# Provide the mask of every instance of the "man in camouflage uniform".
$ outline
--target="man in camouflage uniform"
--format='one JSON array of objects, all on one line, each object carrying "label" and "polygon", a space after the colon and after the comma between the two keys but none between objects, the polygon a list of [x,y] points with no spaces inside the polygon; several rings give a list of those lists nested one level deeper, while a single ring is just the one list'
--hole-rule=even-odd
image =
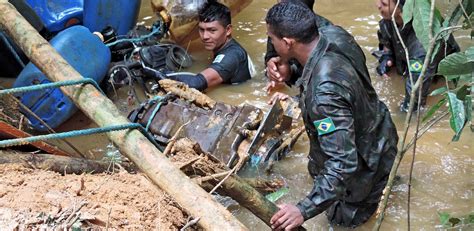
[{"label": "man in camouflage uniform", "polygon": [[386,183],[397,149],[398,136],[387,107],[380,101],[371,84],[365,67],[358,60],[366,60],[357,50],[343,50],[327,39],[324,33],[319,34],[313,13],[307,8],[297,4],[279,3],[270,9],[266,18],[268,34],[279,56],[285,59],[294,58],[304,66],[303,74],[297,82],[301,92],[300,106],[303,112],[303,118],[310,141],[310,147],[308,168],[310,173],[314,178],[314,185],[312,191],[296,205],[285,204],[280,206],[280,210],[271,218],[272,228],[279,230],[289,230],[301,225],[305,221],[325,211],[330,223],[350,227],[355,227],[367,221],[376,209]]}]

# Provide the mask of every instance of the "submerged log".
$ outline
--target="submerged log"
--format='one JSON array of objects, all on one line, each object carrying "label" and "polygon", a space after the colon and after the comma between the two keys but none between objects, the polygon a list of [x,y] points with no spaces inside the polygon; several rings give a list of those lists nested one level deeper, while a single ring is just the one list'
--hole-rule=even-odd
[{"label": "submerged log", "polygon": [[259,192],[263,194],[272,193],[285,186],[285,184],[283,180],[282,179],[278,179],[268,180],[257,178],[242,178],[243,181],[248,184]]},{"label": "submerged log", "polygon": [[[171,150],[171,159],[175,165],[180,166],[198,157],[202,157],[200,159],[195,161],[191,164],[187,164],[185,169],[181,169],[188,175],[196,177],[197,181],[202,181],[199,183],[203,184],[202,180],[205,178],[206,183],[210,183],[214,186],[216,185],[227,176],[230,171],[226,166],[226,165],[201,150],[198,143],[186,138],[184,138],[177,141]],[[260,193],[243,179],[233,173],[232,175],[223,181],[219,191],[225,193],[225,195],[230,196],[242,206],[248,209],[269,226],[271,217],[278,211],[278,207],[273,203],[267,199]],[[204,186],[203,187],[208,188],[208,186]]]},{"label": "submerged log", "polygon": [[[127,130],[106,133],[108,136],[126,157],[132,161],[150,180],[170,195],[192,216],[200,219],[198,224],[205,229],[212,230],[248,230],[245,226],[205,191],[192,181],[178,169],[138,130]],[[79,80],[84,79],[75,69],[71,67],[63,57],[43,38],[39,34],[7,0],[0,0],[0,26],[23,51],[30,60],[52,81]],[[120,112],[110,99],[103,95],[93,85],[74,85],[76,86],[61,87],[62,92],[66,94],[86,115],[100,127],[105,127],[115,125],[128,124],[129,122]]]},{"label": "submerged log", "polygon": [[[13,164],[11,163],[20,164],[26,168],[40,169],[52,171],[64,174],[101,173],[111,171],[116,167],[114,163],[110,161],[105,161],[89,160],[81,158],[77,158],[62,156],[58,156],[47,154],[36,154],[13,152],[8,152],[0,151],[0,164]],[[119,165],[128,171],[134,171],[133,167],[128,163],[122,163]]]},{"label": "submerged log", "polygon": [[159,81],[160,86],[161,86],[166,92],[174,94],[186,100],[194,103],[199,106],[207,108],[212,108],[216,105],[216,101],[215,101],[206,95],[197,90],[193,88],[190,88],[185,84],[184,83],[168,79],[164,79]]}]

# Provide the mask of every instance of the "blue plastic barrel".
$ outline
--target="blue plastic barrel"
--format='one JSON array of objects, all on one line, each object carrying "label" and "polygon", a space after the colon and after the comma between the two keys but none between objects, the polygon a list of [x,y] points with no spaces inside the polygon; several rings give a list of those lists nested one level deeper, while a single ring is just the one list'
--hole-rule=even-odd
[{"label": "blue plastic barrel", "polygon": [[84,0],[84,6],[83,25],[87,27],[92,31],[100,31],[109,25],[114,28],[118,35],[124,35],[135,26],[140,7],[141,0]]},{"label": "blue plastic barrel", "polygon": [[52,32],[56,32],[60,31],[69,26],[74,24],[78,24],[82,23],[83,15],[83,0],[27,0],[27,2],[38,15],[42,20],[48,30]]},{"label": "blue plastic barrel", "polygon": [[[86,27],[80,26],[73,26],[57,34],[50,42],[63,58],[85,78],[92,78],[99,83],[104,77],[108,69],[111,57],[110,51],[101,41],[98,37],[92,34]],[[65,121],[77,111],[77,109],[71,100],[66,96],[58,88],[45,90],[29,92],[17,95],[21,98],[21,102],[24,104],[43,120],[52,128],[56,128]],[[35,65],[30,62],[23,70],[17,78],[13,87],[20,87],[46,83],[50,82],[40,70]],[[47,128],[32,116],[27,113],[25,113],[30,121],[33,128],[39,131],[47,131]]]}]

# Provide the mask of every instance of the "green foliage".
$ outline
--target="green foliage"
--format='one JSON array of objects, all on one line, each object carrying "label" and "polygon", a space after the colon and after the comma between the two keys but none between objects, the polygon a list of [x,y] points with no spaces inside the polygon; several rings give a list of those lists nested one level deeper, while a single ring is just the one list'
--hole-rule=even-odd
[{"label": "green foliage", "polygon": [[416,0],[406,0],[405,4],[402,11],[403,12],[402,16],[404,24],[404,26],[412,20],[413,16],[413,12],[415,1]]},{"label": "green foliage", "polygon": [[[414,1],[413,8],[413,22],[412,24],[418,39],[419,39],[426,51],[430,48],[430,35],[432,32],[433,38],[441,29],[441,23],[443,19],[439,11],[435,9],[432,25],[432,31],[429,26],[430,18],[431,4],[429,0],[418,0]],[[408,5],[407,10],[410,11],[409,6]]]},{"label": "green foliage", "polygon": [[[449,110],[451,115],[450,122],[451,127],[455,133],[452,141],[456,141],[458,140],[467,121],[472,120],[472,101],[470,100],[471,96],[467,96],[470,92],[470,88],[472,88],[474,68],[474,47],[470,47],[464,52],[459,52],[449,55],[440,62],[438,68],[438,73],[445,76],[447,80],[455,83],[454,86],[460,86],[454,90],[450,90],[446,87],[435,90],[431,95],[441,94],[445,94],[449,103]],[[425,116],[425,119],[433,115],[435,111],[439,109],[440,105],[436,104]]]},{"label": "green foliage", "polygon": [[446,98],[443,98],[440,100],[426,112],[422,120],[422,122],[425,122],[434,115],[434,113],[440,109],[446,102]]},{"label": "green foliage", "polygon": [[474,60],[473,56],[474,51],[474,47],[471,47],[463,53],[459,52],[449,55],[440,62],[438,68],[438,73],[442,75],[448,76],[453,75],[463,75],[472,73],[474,70]]},{"label": "green foliage", "polygon": [[467,14],[470,15],[472,14],[474,6],[474,1],[470,0],[463,0],[462,3],[462,8],[460,4],[458,4],[451,14],[446,19],[443,23],[443,27],[450,27],[456,25],[459,21],[461,17],[465,17],[464,13],[463,8],[465,9]]},{"label": "green foliage", "polygon": [[275,192],[269,194],[265,196],[266,198],[267,199],[272,202],[275,202],[282,197],[287,194],[288,194],[289,190],[288,188],[284,187]]},{"label": "green foliage", "polygon": [[449,223],[450,215],[449,213],[445,212],[438,212],[438,217],[439,215],[440,222],[443,227],[447,227],[448,223]]},{"label": "green foliage", "polygon": [[462,130],[463,129],[466,122],[466,113],[463,101],[457,98],[455,94],[451,92],[448,92],[449,109],[451,116],[450,121],[450,125],[452,129],[455,133],[455,135],[452,140],[454,141],[458,141],[460,137]]},{"label": "green foliage", "polygon": [[459,217],[453,217],[450,213],[444,212],[438,212],[438,215],[440,220],[440,224],[442,228],[451,228],[455,227],[462,228],[462,226],[468,227],[472,227],[474,223],[474,213]]},{"label": "green foliage", "polygon": [[434,96],[446,93],[448,90],[449,89],[445,86],[443,87],[442,87],[432,91],[429,95],[432,96]]}]

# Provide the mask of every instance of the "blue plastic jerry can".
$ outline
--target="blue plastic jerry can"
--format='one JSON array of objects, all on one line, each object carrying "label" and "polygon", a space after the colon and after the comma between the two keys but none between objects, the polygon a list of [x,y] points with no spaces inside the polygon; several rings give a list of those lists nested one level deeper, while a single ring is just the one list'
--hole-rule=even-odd
[{"label": "blue plastic jerry can", "polygon": [[58,32],[72,25],[81,24],[83,17],[83,0],[27,0],[27,2],[42,20],[46,28],[51,32]]},{"label": "blue plastic jerry can", "polygon": [[87,27],[92,31],[102,31],[105,27],[110,26],[115,29],[118,35],[124,35],[135,26],[141,3],[141,0],[84,0],[84,10],[83,25]]},{"label": "blue plastic jerry can", "polygon": [[[91,33],[86,27],[80,26],[73,26],[57,34],[50,42],[63,58],[85,78],[92,78],[99,84],[107,72],[111,57],[110,50],[102,42],[99,38]],[[25,105],[43,120],[52,128],[56,128],[75,113],[77,109],[71,100],[61,92],[59,88],[28,92],[16,95],[21,98],[21,102]],[[50,82],[46,77],[35,65],[30,62],[23,70],[17,78],[13,87],[21,87],[48,83]],[[39,131],[47,131],[46,127],[31,115],[24,113],[30,121],[32,127]]]}]

